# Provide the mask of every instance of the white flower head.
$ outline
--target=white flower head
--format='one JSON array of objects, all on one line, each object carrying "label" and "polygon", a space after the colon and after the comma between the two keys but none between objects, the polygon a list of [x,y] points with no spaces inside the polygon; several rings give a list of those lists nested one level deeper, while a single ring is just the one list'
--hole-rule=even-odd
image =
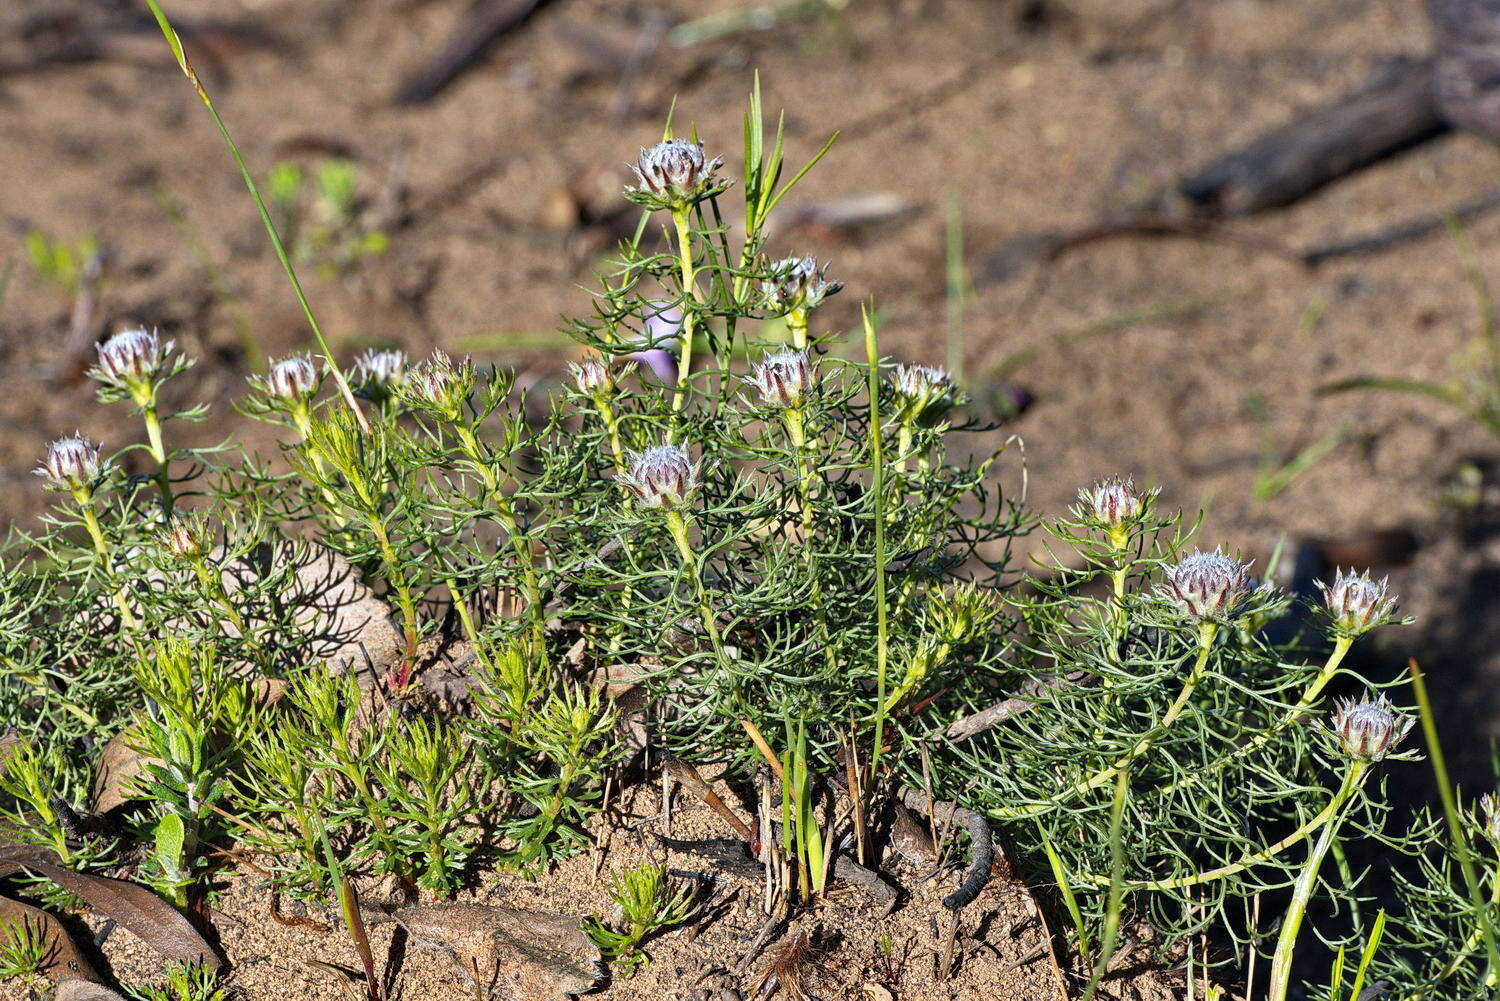
[{"label": "white flower head", "polygon": [[381,402],[391,397],[405,382],[407,359],[405,353],[399,350],[382,350],[370,349],[356,359],[353,382],[361,395],[376,402]]},{"label": "white flower head", "polygon": [[188,365],[184,359],[171,357],[176,343],[170,340],[162,341],[157,332],[139,328],[124,329],[97,346],[98,360],[87,374],[101,384],[100,395],[109,400],[129,397],[139,404],[149,402],[159,384]]},{"label": "white flower head", "polygon": [[34,473],[43,478],[48,489],[78,493],[91,491],[101,476],[100,446],[77,433],[56,440],[51,443],[43,460]]},{"label": "white flower head", "polygon": [[689,504],[698,486],[699,463],[693,461],[685,448],[675,445],[657,445],[632,456],[629,471],[622,476],[622,482],[634,497],[640,508],[672,511],[681,510]]},{"label": "white flower head", "polygon": [[902,410],[903,418],[928,426],[932,425],[962,400],[962,393],[950,373],[942,367],[909,364],[896,365],[892,378],[892,384]]},{"label": "white flower head", "polygon": [[721,157],[707,159],[702,144],[682,139],[668,139],[649,148],[642,148],[636,162],[628,165],[639,181],[639,187],[627,188],[627,196],[637,202],[654,208],[683,209],[705,197],[723,190],[729,185],[716,176],[716,171],[724,165]]},{"label": "white flower head", "polygon": [[1090,487],[1080,491],[1075,513],[1086,519],[1112,529],[1135,523],[1141,516],[1149,500],[1155,496],[1156,490],[1144,491],[1137,490],[1131,478],[1112,477],[1097,482]]},{"label": "white flower head", "polygon": [[1229,619],[1250,593],[1249,565],[1224,555],[1219,548],[1211,552],[1196,552],[1175,564],[1164,567],[1165,595],[1186,615],[1201,622],[1217,622]]},{"label": "white flower head", "polygon": [[636,362],[630,362],[620,368],[618,373],[613,369],[609,358],[601,355],[591,355],[578,362],[567,362],[568,369],[578,390],[585,395],[596,400],[613,395],[618,388],[618,378],[627,375],[636,368]]},{"label": "white flower head", "polygon": [[815,309],[828,296],[835,294],[843,288],[842,282],[825,280],[823,267],[813,256],[787,258],[770,264],[767,269],[767,277],[761,281],[761,290],[767,307],[779,313],[785,313],[797,309]]},{"label": "white flower head", "polygon": [[1482,795],[1479,802],[1479,811],[1476,817],[1481,831],[1496,849],[1500,849],[1500,798],[1494,791]]},{"label": "white flower head", "polygon": [[[435,350],[430,359],[405,377],[404,384],[411,401],[420,408],[454,419],[459,417],[474,388],[475,376],[473,362],[467,357],[456,363],[443,351]],[[396,386],[401,387],[403,381],[398,381]]]},{"label": "white flower head", "polygon": [[1356,575],[1351,568],[1347,573],[1339,568],[1331,585],[1318,581],[1317,585],[1324,597],[1324,610],[1337,635],[1351,639],[1394,619],[1396,607],[1395,597],[1388,594],[1388,577],[1377,581],[1367,574]]},{"label": "white flower head", "polygon": [[1345,753],[1355,759],[1373,762],[1384,758],[1405,735],[1414,722],[1411,718],[1395,711],[1384,694],[1374,699],[1367,693],[1363,700],[1345,699],[1338,703],[1331,728]]},{"label": "white flower head", "polygon": [[303,405],[314,396],[320,387],[320,380],[315,363],[308,355],[290,357],[274,362],[265,377],[260,381],[268,395],[281,402],[291,406]]},{"label": "white flower head", "polygon": [[756,388],[763,403],[767,406],[785,410],[799,407],[811,394],[815,376],[815,364],[805,350],[785,350],[772,354],[767,354],[746,381]]}]

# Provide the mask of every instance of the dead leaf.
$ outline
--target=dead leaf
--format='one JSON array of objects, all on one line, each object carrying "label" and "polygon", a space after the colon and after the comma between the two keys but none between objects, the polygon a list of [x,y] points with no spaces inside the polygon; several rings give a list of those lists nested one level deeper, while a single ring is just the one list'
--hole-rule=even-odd
[{"label": "dead leaf", "polygon": [[127,881],[74,871],[59,865],[56,854],[39,846],[26,844],[0,828],[0,878],[22,869],[52,880],[63,889],[83,899],[98,912],[113,919],[169,960],[200,964],[216,970],[221,964],[219,958],[206,941],[183,915],[147,887]]},{"label": "dead leaf", "polygon": [[887,988],[877,983],[869,981],[866,981],[861,984],[861,988],[870,1001],[894,1001],[894,997],[891,991]]},{"label": "dead leaf", "polygon": [[464,973],[487,986],[496,982],[520,1001],[533,1001],[577,995],[593,989],[602,978],[600,950],[581,929],[582,916],[474,904],[438,903],[397,909],[390,916],[419,944],[448,950]]},{"label": "dead leaf", "polygon": [[98,975],[55,916],[40,909],[6,897],[0,897],[0,929],[8,935],[21,933],[23,929],[28,934],[43,938],[48,944],[42,971],[56,983],[73,978],[97,981]]},{"label": "dead leaf", "polygon": [[124,803],[136,798],[135,781],[146,773],[148,763],[161,763],[156,759],[149,759],[131,745],[140,739],[134,727],[127,727],[111,739],[100,754],[89,804],[90,812],[97,815],[106,813]]}]

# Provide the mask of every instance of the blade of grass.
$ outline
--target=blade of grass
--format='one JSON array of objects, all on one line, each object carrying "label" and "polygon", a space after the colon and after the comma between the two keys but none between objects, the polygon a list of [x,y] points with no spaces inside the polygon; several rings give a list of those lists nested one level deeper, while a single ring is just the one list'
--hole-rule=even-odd
[{"label": "blade of grass", "polygon": [[1115,791],[1111,809],[1110,842],[1112,864],[1111,880],[1099,953],[1089,984],[1082,1001],[1091,1001],[1096,996],[1099,986],[1107,972],[1116,946],[1123,907],[1124,879],[1124,858],[1122,838],[1123,815],[1128,789],[1128,769],[1122,767],[1117,774]]},{"label": "blade of grass", "polygon": [[353,412],[362,432],[368,433],[370,428],[354,397],[348,382],[333,356],[326,339],[316,319],[254,179],[236,143],[187,56],[180,39],[157,0],[145,0],[178,64],[211,115],[234,160],[249,191],[281,265],[288,278],[321,352],[345,402]]},{"label": "blade of grass", "polygon": [[1500,971],[1500,948],[1482,887],[1477,875],[1464,823],[1447,770],[1423,673],[1417,661],[1411,658],[1408,667],[1433,770],[1458,861],[1484,940],[1487,956],[1486,984],[1493,986]]},{"label": "blade of grass", "polygon": [[971,287],[964,259],[964,237],[962,207],[956,188],[949,188],[946,224],[947,344],[947,364],[950,373],[957,382],[963,383],[965,354],[964,333],[964,304]]},{"label": "blade of grass", "polygon": [[1365,949],[1363,950],[1352,989],[1349,995],[1349,1001],[1360,1001],[1369,967],[1378,949],[1386,925],[1386,913],[1383,908],[1378,913],[1373,923]]},{"label": "blade of grass", "polygon": [[1078,932],[1080,953],[1084,967],[1093,968],[1092,950],[1086,924],[1061,859],[1057,854],[1049,839],[1043,838],[1043,847],[1064,904]]},{"label": "blade of grass", "polygon": [[875,556],[875,594],[877,618],[876,668],[877,682],[877,697],[874,725],[874,739],[869,778],[872,788],[877,781],[884,736],[888,661],[887,562],[884,511],[885,477],[883,435],[879,402],[880,388],[880,360],[876,327],[868,308],[862,306],[868,384],[871,461]]},{"label": "blade of grass", "polygon": [[360,908],[357,890],[343,869],[334,852],[326,831],[320,828],[319,835],[322,842],[326,864],[330,872],[331,880],[336,888],[341,913],[366,974],[366,984],[369,1001],[381,1001],[381,986],[376,977],[374,958]]}]

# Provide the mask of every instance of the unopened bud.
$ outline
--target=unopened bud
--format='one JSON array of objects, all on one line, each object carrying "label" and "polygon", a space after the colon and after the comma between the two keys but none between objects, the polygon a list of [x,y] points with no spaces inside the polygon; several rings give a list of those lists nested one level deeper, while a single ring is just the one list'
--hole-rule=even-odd
[{"label": "unopened bud", "polygon": [[91,490],[101,473],[100,446],[76,434],[52,442],[42,462],[35,471],[36,475],[41,476],[49,489],[78,492]]},{"label": "unopened bud", "polygon": [[639,506],[646,509],[679,510],[686,507],[697,487],[699,465],[691,460],[686,449],[675,445],[661,445],[651,447],[633,456],[629,471],[622,478],[622,482],[635,498]]},{"label": "unopened bud", "polygon": [[98,361],[87,373],[105,387],[101,392],[112,390],[142,403],[149,400],[157,385],[183,366],[171,360],[174,342],[161,340],[156,332],[136,328],[121,331],[97,346]]},{"label": "unopened bud", "polygon": [[1229,618],[1250,593],[1249,565],[1225,556],[1220,549],[1210,553],[1196,552],[1176,564],[1164,567],[1165,594],[1184,614],[1201,622],[1218,622]]},{"label": "unopened bud", "polygon": [[1388,579],[1375,580],[1367,574],[1356,575],[1352,570],[1347,573],[1339,569],[1331,586],[1318,581],[1317,585],[1324,596],[1326,612],[1336,634],[1353,639],[1369,630],[1390,621],[1395,613],[1395,598],[1388,595]]},{"label": "unopened bud", "polygon": [[406,355],[398,350],[372,350],[367,351],[356,360],[353,380],[361,395],[377,403],[390,398],[405,381],[406,373]]},{"label": "unopened bud", "polygon": [[179,517],[163,531],[162,544],[171,555],[181,560],[194,561],[201,559],[209,550],[208,536],[200,524],[194,520],[186,517]]},{"label": "unopened bud", "polygon": [[1483,834],[1497,850],[1500,850],[1500,796],[1493,792],[1482,795],[1479,802],[1479,811],[1476,817]]},{"label": "unopened bud", "polygon": [[716,177],[715,173],[723,164],[722,158],[706,159],[702,144],[682,139],[670,139],[649,148],[642,148],[637,161],[629,166],[640,182],[640,187],[627,188],[627,195],[636,201],[654,208],[682,209],[727,186]]},{"label": "unopened bud", "polygon": [[768,277],[762,280],[761,288],[767,307],[779,313],[785,313],[797,309],[815,309],[828,296],[835,294],[843,288],[842,282],[825,280],[823,268],[814,257],[792,257],[770,264],[767,269]]},{"label": "unopened bud", "polygon": [[1116,478],[1102,480],[1080,492],[1077,512],[1086,519],[1112,529],[1133,523],[1139,519],[1148,499],[1154,495],[1154,491],[1141,492],[1136,489],[1131,478]]},{"label": "unopened bud", "polygon": [[273,363],[262,381],[268,395],[290,406],[299,406],[314,396],[319,388],[320,382],[315,364],[310,357],[304,355],[287,358]]},{"label": "unopened bud", "polygon": [[954,645],[966,642],[988,631],[1000,613],[1001,607],[994,591],[966,582],[943,589],[930,606],[935,630],[943,642]]},{"label": "unopened bud", "polygon": [[[568,362],[568,367],[578,390],[585,395],[596,400],[614,395],[618,387],[618,376],[612,368],[609,360],[601,355],[588,356],[582,362]],[[636,368],[636,363],[631,362],[620,368],[619,375],[627,375]]]},{"label": "unopened bud", "polygon": [[1345,753],[1358,760],[1373,762],[1384,758],[1402,738],[1412,725],[1412,719],[1396,712],[1384,695],[1372,699],[1368,694],[1363,701],[1343,700],[1336,707],[1332,729]]},{"label": "unopened bud", "polygon": [[893,386],[902,408],[903,418],[928,426],[934,424],[960,401],[961,394],[951,375],[944,368],[919,365],[901,364],[894,369]]},{"label": "unopened bud", "polygon": [[472,362],[467,358],[456,364],[445,352],[436,349],[431,358],[412,373],[407,380],[410,397],[416,405],[454,419],[459,416],[473,389],[474,373]]},{"label": "unopened bud", "polygon": [[812,389],[814,377],[814,366],[806,351],[787,350],[765,356],[761,363],[755,366],[754,373],[746,380],[756,388],[763,403],[771,407],[790,409],[798,407],[807,399]]}]

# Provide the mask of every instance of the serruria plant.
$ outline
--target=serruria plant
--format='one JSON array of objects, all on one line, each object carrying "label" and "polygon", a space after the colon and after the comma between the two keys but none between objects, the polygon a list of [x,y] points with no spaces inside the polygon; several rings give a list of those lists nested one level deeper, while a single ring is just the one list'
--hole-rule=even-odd
[{"label": "serruria plant", "polygon": [[[316,898],[380,876],[406,893],[455,894],[485,865],[537,868],[583,843],[613,766],[641,743],[725,768],[767,808],[763,858],[779,876],[773,908],[794,908],[825,891],[840,853],[878,865],[877,816],[904,785],[964,804],[1003,827],[1024,861],[1047,865],[1078,921],[1081,962],[1095,992],[1123,926],[1152,928],[1158,958],[1174,961],[1202,930],[1270,955],[1274,992],[1289,990],[1294,950],[1312,935],[1349,947],[1361,942],[1364,915],[1329,890],[1329,860],[1353,837],[1372,839],[1416,860],[1370,967],[1409,990],[1454,997],[1494,978],[1492,895],[1496,866],[1424,819],[1396,826],[1378,776],[1403,759],[1404,714],[1344,663],[1353,642],[1396,616],[1385,582],[1341,571],[1320,602],[1325,645],[1309,626],[1292,646],[1273,646],[1262,628],[1293,604],[1223,550],[1186,552],[1192,527],[1159,512],[1156,494],[1117,478],[1084,490],[1071,514],[1045,526],[1063,553],[1023,580],[1010,548],[1035,522],[1003,483],[1002,452],[965,415],[964,389],[944,369],[883,358],[872,313],[858,313],[862,360],[836,354],[827,303],[841,288],[811,256],[772,258],[767,219],[825,148],[787,178],[780,129],[768,142],[757,89],[746,117],[743,171],[731,183],[721,155],[670,132],[632,164],[641,223],[599,277],[590,314],[567,327],[584,350],[547,400],[527,400],[508,373],[437,353],[419,362],[392,348],[368,350],[345,372],[302,355],[281,359],[255,378],[241,411],[281,429],[278,456],[173,446],[172,420],[161,391],[188,363],[154,331],[128,330],[100,346],[101,399],[133,406],[146,441],[111,453],[78,435],[54,442],[37,470],[60,499],[40,532],[14,538],[0,571],[0,718],[23,732],[0,787],[7,827],[76,866],[119,866],[129,842],[156,846],[138,874],[182,904],[202,893],[212,849],[242,849],[286,892]],[[93,764],[111,740],[153,761],[111,800],[120,825],[88,824]],[[644,875],[618,888],[641,899],[625,930],[596,926],[626,956],[679,900]],[[1265,947],[1255,900],[1284,907],[1277,944]],[[1352,686],[1375,692],[1328,715],[1328,690]],[[1459,831],[1495,827],[1468,809]],[[622,708],[611,694],[628,686],[644,695]],[[355,626],[337,610],[353,603],[368,612]]]}]

